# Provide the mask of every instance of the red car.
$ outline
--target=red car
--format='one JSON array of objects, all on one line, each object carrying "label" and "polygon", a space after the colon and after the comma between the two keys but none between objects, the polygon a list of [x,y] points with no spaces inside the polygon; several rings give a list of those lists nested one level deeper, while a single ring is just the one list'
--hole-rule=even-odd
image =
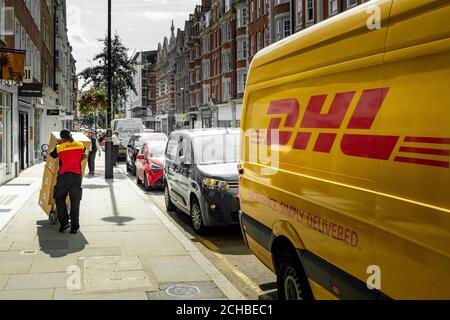
[{"label": "red car", "polygon": [[153,187],[163,187],[163,179],[165,158],[165,154],[166,144],[160,141],[146,141],[142,146],[139,153],[136,157],[136,172],[137,184],[139,185],[143,183],[146,191],[150,190]]}]

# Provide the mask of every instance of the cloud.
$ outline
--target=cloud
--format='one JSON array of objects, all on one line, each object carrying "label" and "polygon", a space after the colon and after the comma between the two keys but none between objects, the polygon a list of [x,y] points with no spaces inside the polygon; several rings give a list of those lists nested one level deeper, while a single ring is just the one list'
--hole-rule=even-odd
[{"label": "cloud", "polygon": [[145,11],[147,12],[142,12],[137,14],[149,20],[156,21],[167,21],[173,19],[184,18],[188,19],[188,13],[186,12],[167,12],[149,11]]}]

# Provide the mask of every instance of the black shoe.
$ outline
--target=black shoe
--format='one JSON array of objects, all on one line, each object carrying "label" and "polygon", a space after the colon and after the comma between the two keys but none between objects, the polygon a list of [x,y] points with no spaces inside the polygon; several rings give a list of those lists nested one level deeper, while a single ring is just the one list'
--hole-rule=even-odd
[{"label": "black shoe", "polygon": [[69,227],[70,229],[70,224],[67,224],[67,225],[63,227],[61,226],[59,230],[60,233],[64,233]]},{"label": "black shoe", "polygon": [[77,234],[78,233],[78,229],[71,229],[70,232],[72,234]]}]

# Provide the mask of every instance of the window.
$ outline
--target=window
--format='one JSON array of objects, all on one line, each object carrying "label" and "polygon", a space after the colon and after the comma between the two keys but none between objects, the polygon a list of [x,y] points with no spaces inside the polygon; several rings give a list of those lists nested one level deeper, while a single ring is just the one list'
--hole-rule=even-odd
[{"label": "window", "polygon": [[222,54],[222,70],[223,72],[227,72],[231,70],[231,55],[228,49],[227,51]]},{"label": "window", "polygon": [[268,14],[269,8],[269,0],[263,0],[265,1],[264,6],[264,14]]},{"label": "window", "polygon": [[227,42],[231,40],[231,35],[230,24],[229,22],[225,22],[222,26],[222,43]]},{"label": "window", "polygon": [[238,93],[243,93],[245,89],[247,74],[247,73],[246,69],[242,69],[237,71],[237,89]]},{"label": "window", "polygon": [[202,49],[203,53],[205,53],[209,52],[209,39],[207,35],[206,37],[202,38]]},{"label": "window", "polygon": [[291,31],[290,25],[290,21],[291,20],[287,19],[283,21],[284,27],[284,37],[288,37],[290,35]]},{"label": "window", "polygon": [[255,0],[256,4],[256,18],[257,20],[260,16],[260,8],[261,10],[260,5],[260,1],[262,0]]},{"label": "window", "polygon": [[4,42],[5,41],[6,31],[6,13],[5,0],[0,0],[0,40],[1,38]]},{"label": "window", "polygon": [[230,100],[231,94],[231,79],[227,78],[224,78],[222,81],[222,102],[227,102]]},{"label": "window", "polygon": [[302,26],[303,18],[303,0],[297,0],[297,13],[296,11],[297,26]]},{"label": "window", "polygon": [[264,47],[270,46],[269,45],[269,30],[270,29],[266,28],[264,30]]},{"label": "window", "polygon": [[257,41],[256,39],[257,43],[256,48],[257,48],[257,52],[261,50],[262,49],[261,44],[261,34],[259,31],[257,34]]},{"label": "window", "polygon": [[247,58],[247,42],[245,37],[242,37],[237,39],[237,50],[238,60],[243,60]]},{"label": "window", "polygon": [[314,21],[314,5],[313,0],[306,0],[306,20],[309,24],[310,23]]},{"label": "window", "polygon": [[203,102],[204,104],[208,104],[210,100],[210,86],[208,85],[204,85],[203,88]]},{"label": "window", "polygon": [[248,16],[248,12],[246,7],[244,7],[237,10],[237,28],[239,28],[247,26],[248,20],[247,22]]},{"label": "window", "polygon": [[251,23],[254,19],[255,9],[255,5],[254,1],[251,1],[250,10],[250,21]]},{"label": "window", "polygon": [[230,0],[225,0],[224,9],[224,11],[225,13],[229,11],[231,7],[230,4]]},{"label": "window", "polygon": [[253,56],[255,53],[255,36],[251,36],[250,39],[250,56]]},{"label": "window", "polygon": [[347,8],[350,8],[357,5],[357,0],[347,0]]},{"label": "window", "polygon": [[336,0],[329,0],[329,16],[332,16],[338,13],[338,1]]},{"label": "window", "polygon": [[276,41],[278,41],[282,39],[282,20],[278,20],[276,23]]}]

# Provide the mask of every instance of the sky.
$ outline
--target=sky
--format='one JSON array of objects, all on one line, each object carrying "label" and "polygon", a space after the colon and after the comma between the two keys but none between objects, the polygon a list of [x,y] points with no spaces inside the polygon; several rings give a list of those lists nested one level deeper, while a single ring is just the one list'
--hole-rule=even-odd
[{"label": "sky", "polygon": [[[170,31],[171,21],[174,20],[175,30],[184,28],[184,22],[194,10],[195,6],[201,3],[201,0],[112,0],[112,33],[118,32],[125,46],[130,49],[130,57],[135,51],[146,50],[156,50],[159,42],[163,41],[164,36],[170,37]],[[107,0],[67,0],[67,23],[69,39],[73,48],[73,54],[77,62],[77,73],[91,65],[92,58],[96,53],[100,52],[102,43],[98,41],[106,36],[107,28]]]}]

